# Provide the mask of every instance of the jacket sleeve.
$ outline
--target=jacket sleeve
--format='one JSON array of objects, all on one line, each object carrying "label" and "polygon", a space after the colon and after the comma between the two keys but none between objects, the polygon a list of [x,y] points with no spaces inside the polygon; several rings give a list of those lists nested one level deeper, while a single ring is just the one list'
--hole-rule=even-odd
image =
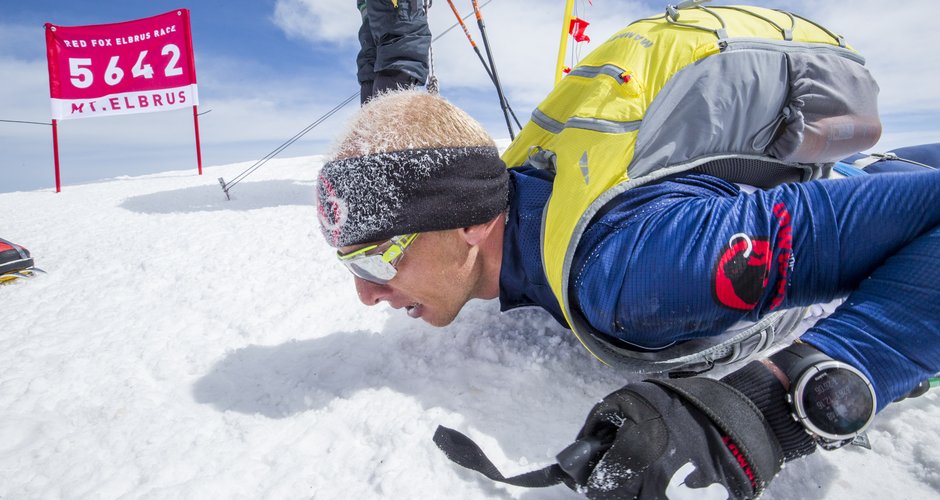
[{"label": "jacket sleeve", "polygon": [[777,309],[823,302],[852,294],[834,314],[818,323],[803,338],[831,356],[861,368],[875,384],[881,407],[940,369],[940,241],[940,172],[862,176],[847,179],[787,185],[747,194],[717,178],[696,174],[628,191],[591,224],[575,255],[572,282],[575,306],[597,330],[643,348],[661,348],[689,338],[719,334],[739,320],[752,320]]}]

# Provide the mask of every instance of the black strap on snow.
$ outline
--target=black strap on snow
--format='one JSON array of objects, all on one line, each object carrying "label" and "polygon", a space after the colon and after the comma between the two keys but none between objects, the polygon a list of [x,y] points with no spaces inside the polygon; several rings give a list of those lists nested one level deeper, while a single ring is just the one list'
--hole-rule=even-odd
[{"label": "black strap on snow", "polygon": [[445,454],[449,459],[461,466],[480,473],[491,480],[517,486],[533,488],[553,486],[562,483],[567,483],[572,480],[557,463],[539,470],[533,471],[507,478],[502,474],[473,440],[458,431],[438,425],[432,440]]}]

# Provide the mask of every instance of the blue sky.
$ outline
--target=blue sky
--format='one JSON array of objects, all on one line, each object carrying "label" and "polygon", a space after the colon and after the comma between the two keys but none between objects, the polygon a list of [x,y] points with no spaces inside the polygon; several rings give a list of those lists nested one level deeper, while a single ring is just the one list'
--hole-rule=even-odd
[{"label": "blue sky", "polygon": [[[357,90],[355,78],[356,31],[360,20],[353,0],[169,0],[28,1],[0,0],[0,119],[49,122],[50,112],[42,25],[46,22],[62,25],[101,24],[145,17],[182,7],[190,8],[200,94],[200,121],[204,166],[257,160]],[[940,72],[933,49],[940,45],[940,32],[932,23],[940,13],[940,3],[924,0],[888,3],[878,0],[860,0],[849,3],[804,0],[751,2],[762,5],[789,9],[827,25],[844,36],[868,58],[868,65],[882,86],[880,106],[885,126],[884,149],[919,142],[940,142],[940,101],[934,90],[940,82]],[[67,121],[59,126],[63,186],[111,177],[196,168],[191,111],[182,111]],[[523,120],[551,87],[564,0],[494,0],[483,9],[499,72],[518,116]],[[477,118],[498,138],[507,136],[492,87],[461,32],[455,29],[436,42],[433,54],[443,94]],[[0,192],[53,188],[54,184],[50,126],[0,123]],[[662,10],[664,2],[610,0],[576,1],[581,16],[593,23],[588,32],[597,44],[630,21]],[[354,108],[352,104],[283,153],[282,157],[325,153]],[[430,16],[432,32],[439,34],[455,22],[445,0],[435,0]],[[454,2],[466,13],[470,13],[470,0]]]}]

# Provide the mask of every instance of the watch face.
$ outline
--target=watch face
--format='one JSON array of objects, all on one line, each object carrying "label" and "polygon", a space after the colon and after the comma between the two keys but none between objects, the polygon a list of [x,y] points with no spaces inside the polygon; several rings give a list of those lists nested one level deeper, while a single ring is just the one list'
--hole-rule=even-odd
[{"label": "watch face", "polygon": [[827,367],[817,366],[817,372],[808,375],[801,380],[802,390],[798,397],[803,415],[809,427],[823,437],[834,439],[844,439],[852,436],[862,430],[874,416],[875,402],[871,388],[867,381],[853,370],[835,366]]}]

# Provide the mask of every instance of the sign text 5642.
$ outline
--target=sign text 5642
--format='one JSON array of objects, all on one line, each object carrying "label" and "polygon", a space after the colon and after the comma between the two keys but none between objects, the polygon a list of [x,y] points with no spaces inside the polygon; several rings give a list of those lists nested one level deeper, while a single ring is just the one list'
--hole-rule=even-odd
[{"label": "sign text 5642", "polygon": [[[68,58],[70,82],[75,88],[84,89],[91,87],[95,81],[95,75],[92,58]],[[162,47],[160,54],[163,58],[163,76],[168,77],[179,76],[183,74],[183,69],[179,66],[180,48],[174,44],[167,44]],[[120,56],[115,55],[110,57],[109,61],[102,74],[104,83],[110,86],[119,85],[125,76],[125,71],[121,66]],[[154,71],[152,65],[147,62],[149,50],[142,50],[138,55],[130,70],[132,77],[150,79],[154,78]]]}]

